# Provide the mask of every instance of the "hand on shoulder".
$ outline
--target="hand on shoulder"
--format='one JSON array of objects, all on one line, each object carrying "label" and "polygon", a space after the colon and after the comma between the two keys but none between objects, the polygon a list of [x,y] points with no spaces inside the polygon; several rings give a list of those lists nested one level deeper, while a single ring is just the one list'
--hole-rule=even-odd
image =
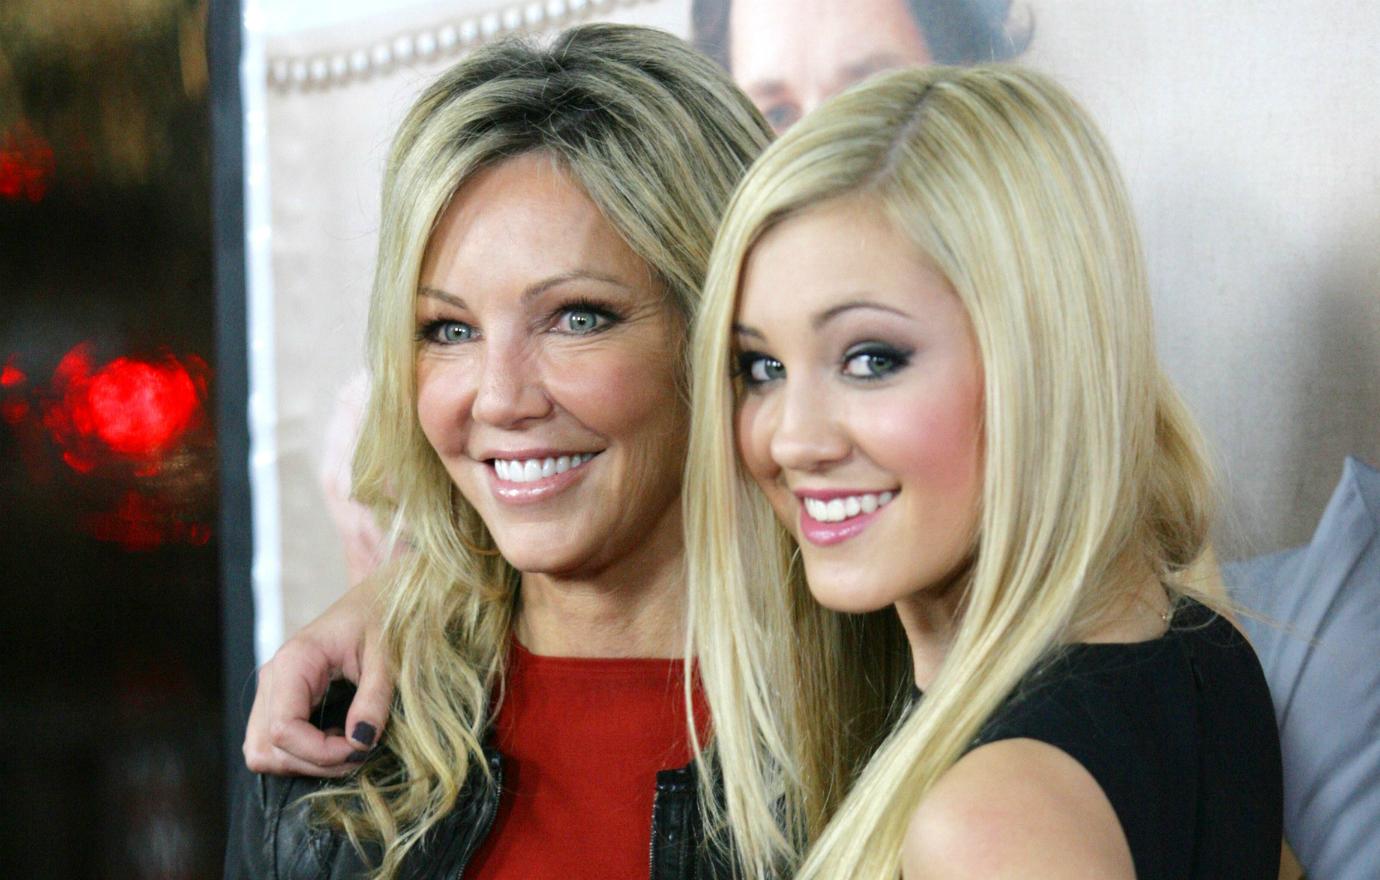
[{"label": "hand on shoulder", "polygon": [[[379,579],[371,577],[355,587],[282,646],[273,658],[258,671],[258,684],[242,748],[247,768],[258,773],[337,777],[352,771],[365,750],[375,744],[388,718],[393,693],[392,676],[380,642],[375,604]],[[322,731],[311,723],[311,715],[334,679],[344,677],[358,686],[342,731]]]},{"label": "hand on shoulder", "polygon": [[1030,739],[1013,739],[986,744],[965,755],[942,777],[913,814],[903,846],[902,863],[905,880],[976,880],[1090,878],[1101,880],[1136,880],[1129,846],[1110,803],[1090,773],[1068,754],[1050,745]]}]

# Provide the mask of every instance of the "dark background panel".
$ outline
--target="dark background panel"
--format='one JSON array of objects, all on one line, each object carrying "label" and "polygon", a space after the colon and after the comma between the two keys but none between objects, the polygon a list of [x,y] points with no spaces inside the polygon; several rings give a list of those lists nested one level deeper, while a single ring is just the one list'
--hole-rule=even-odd
[{"label": "dark background panel", "polygon": [[58,4],[31,0],[7,0],[0,9],[0,369],[0,727],[8,741],[0,753],[0,862],[7,877],[219,877],[224,825],[224,659],[222,651],[220,480],[217,432],[220,411],[243,406],[243,388],[221,385],[213,280],[210,125],[205,4],[194,0],[75,0]]}]

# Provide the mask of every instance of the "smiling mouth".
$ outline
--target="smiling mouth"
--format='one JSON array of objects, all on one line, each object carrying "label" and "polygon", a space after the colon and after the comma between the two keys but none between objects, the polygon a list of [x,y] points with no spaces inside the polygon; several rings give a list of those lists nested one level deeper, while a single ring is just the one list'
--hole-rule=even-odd
[{"label": "smiling mouth", "polygon": [[579,453],[555,457],[520,459],[493,459],[491,463],[499,479],[513,483],[533,483],[578,468],[592,459],[598,453]]},{"label": "smiling mouth", "polygon": [[879,493],[867,493],[833,498],[828,500],[806,497],[802,499],[805,512],[811,519],[821,523],[841,523],[862,515],[873,513],[891,502],[897,494],[893,490]]}]

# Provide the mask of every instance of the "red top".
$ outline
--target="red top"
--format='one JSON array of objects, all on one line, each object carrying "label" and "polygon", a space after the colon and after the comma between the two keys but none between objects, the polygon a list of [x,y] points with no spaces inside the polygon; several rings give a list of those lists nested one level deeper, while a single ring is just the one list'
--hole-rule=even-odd
[{"label": "red top", "polygon": [[[503,792],[494,826],[466,869],[466,880],[604,878],[646,880],[650,867],[651,815],[657,771],[685,766],[690,760],[683,691],[683,661],[663,659],[609,659],[552,657],[533,655],[513,639],[504,699],[495,720],[496,743],[503,755]],[[708,718],[701,693],[696,692],[696,718]]]}]

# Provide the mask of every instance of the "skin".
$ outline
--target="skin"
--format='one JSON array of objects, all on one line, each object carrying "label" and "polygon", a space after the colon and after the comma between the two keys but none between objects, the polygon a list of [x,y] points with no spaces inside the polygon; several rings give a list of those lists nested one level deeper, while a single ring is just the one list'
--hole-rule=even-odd
[{"label": "skin", "polygon": [[[736,426],[740,454],[749,472],[797,540],[812,595],[828,608],[856,613],[894,606],[907,632],[921,689],[933,680],[960,612],[952,586],[971,558],[981,492],[983,369],[969,317],[948,281],[868,202],[844,200],[821,204],[781,222],[762,237],[747,258],[734,331],[743,388]],[[959,760],[913,814],[902,854],[906,878],[1135,878],[1129,849],[1110,803],[1087,771],[1068,755],[1041,742],[1015,739],[982,746]],[[895,497],[873,513],[821,526],[804,502],[813,495],[884,493]],[[1157,636],[1164,626],[1148,611],[1099,630],[1098,641]]]},{"label": "skin", "polygon": [[779,133],[831,95],[879,71],[907,65],[926,65],[934,62],[924,37],[902,0],[851,0],[847,4],[831,0],[738,0],[732,4],[729,21],[730,63],[735,79]]},{"label": "skin", "polygon": [[[505,558],[523,573],[514,633],[532,653],[561,656],[679,657],[684,621],[680,498],[687,420],[676,373],[685,322],[646,264],[631,251],[575,182],[544,153],[519,156],[479,173],[462,187],[443,214],[424,258],[415,313],[419,341],[416,358],[417,410],[421,428],[462,496],[479,511]],[[279,651],[262,670],[244,745],[246,764],[256,772],[338,776],[348,772],[383,729],[392,695],[391,672],[383,662],[373,604],[379,585],[366,579]],[[593,459],[553,480],[519,485],[499,478],[493,460],[576,454],[594,454]],[[361,682],[343,731],[319,731],[306,720],[334,677]]]},{"label": "skin", "polygon": [[[687,417],[676,390],[676,363],[685,328],[669,297],[578,186],[545,155],[531,153],[482,172],[462,188],[441,218],[424,260],[418,299],[417,412],[423,431],[462,495],[480,514],[506,559],[523,573],[516,627],[519,639],[534,653],[570,656],[675,656],[682,608],[680,491]],[[585,454],[595,458],[553,479],[557,485],[511,483],[498,476],[494,461]]]},{"label": "skin", "polygon": [[[900,0],[860,0],[846,5],[829,0],[803,0],[803,4],[776,0],[741,0],[733,4],[729,26],[734,53],[729,62],[738,82],[780,132],[828,97],[879,70],[933,61],[922,33]],[[346,730],[382,731],[388,718],[392,695],[391,674],[377,648],[379,634],[372,605],[378,590],[374,580],[364,580],[286,643],[262,669],[243,748],[249,768],[258,772],[340,776],[353,768],[347,759],[373,744],[373,737],[350,741],[341,736],[324,735],[306,720],[333,678],[344,677],[359,684],[347,718]],[[347,553],[368,560],[378,555],[371,541],[353,542],[346,536]],[[352,528],[370,520],[356,509],[339,517]],[[363,568],[351,574],[352,580],[367,573]]]},{"label": "skin", "polygon": [[[981,485],[982,368],[967,313],[944,278],[866,204],[840,201],[813,208],[776,226],[761,239],[747,260],[735,330],[745,388],[737,420],[738,450],[748,470],[798,541],[812,595],[825,606],[853,613],[898,605],[916,650],[918,679],[929,682],[954,616],[951,580],[971,551]],[[816,492],[856,494],[894,492],[894,500],[871,515],[860,532],[835,544],[812,539],[803,497]],[[754,383],[753,374],[771,381]]]}]

